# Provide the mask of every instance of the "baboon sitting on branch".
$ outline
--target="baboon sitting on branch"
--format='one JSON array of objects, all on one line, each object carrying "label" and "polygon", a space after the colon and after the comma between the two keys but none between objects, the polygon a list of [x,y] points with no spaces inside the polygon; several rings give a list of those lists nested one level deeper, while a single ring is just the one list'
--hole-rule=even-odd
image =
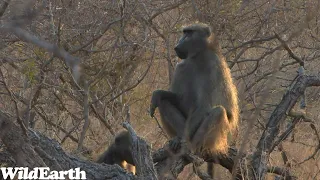
[{"label": "baboon sitting on branch", "polygon": [[189,144],[192,151],[200,155],[210,152],[211,154],[226,153],[228,148],[227,139],[228,133],[233,133],[236,129],[238,124],[239,114],[237,91],[231,76],[230,70],[222,54],[217,40],[207,25],[203,24],[195,24],[183,28],[183,35],[176,46],[175,51],[177,56],[183,60],[176,67],[171,85],[169,91],[157,90],[153,92],[150,109],[150,114],[153,118],[156,107],[159,109],[162,124],[167,134],[174,139],[172,144],[173,150],[179,143],[180,139],[186,140]]}]

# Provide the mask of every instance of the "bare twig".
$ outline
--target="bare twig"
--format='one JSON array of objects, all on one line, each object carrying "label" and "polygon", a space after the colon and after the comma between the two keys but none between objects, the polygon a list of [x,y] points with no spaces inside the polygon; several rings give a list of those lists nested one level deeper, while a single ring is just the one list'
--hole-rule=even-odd
[{"label": "bare twig", "polygon": [[287,50],[288,53],[290,57],[296,60],[300,65],[300,66],[304,66],[304,61],[300,58],[294,54],[286,42],[282,39],[281,38],[276,32],[275,34],[276,38],[280,41],[285,50]]},{"label": "bare twig", "polygon": [[78,47],[77,47],[70,51],[71,53],[72,54],[78,51],[83,49],[84,48],[88,46],[93,42],[101,38],[105,33],[105,32],[109,30],[112,25],[122,20],[123,20],[124,17],[120,18],[119,18],[107,24],[100,34],[90,40],[82,45]]},{"label": "bare twig", "polygon": [[[138,80],[136,80],[136,83],[135,83],[129,87],[121,91],[117,94],[112,97],[112,98],[108,100],[107,104],[113,101],[120,96],[126,92],[130,91],[131,90],[136,87],[141,83],[148,73],[154,60],[155,51],[153,51],[153,53],[151,57],[151,59],[149,63],[147,68],[144,73],[140,76]],[[100,97],[96,100],[90,103],[90,106],[94,106],[92,105],[94,104],[100,100],[104,99],[106,97],[114,91],[115,90],[111,90],[111,91],[104,95]],[[154,50],[156,46],[154,43]]]},{"label": "bare twig", "polygon": [[9,4],[10,0],[4,0],[4,1],[1,7],[0,8],[0,17],[2,17],[6,10]]},{"label": "bare twig", "polygon": [[5,80],[4,74],[3,73],[1,69],[0,70],[0,74],[3,80],[2,79],[2,83],[3,83],[6,90],[9,94],[11,99],[14,104],[15,109],[17,118],[17,120],[25,136],[28,137],[27,129],[23,121],[20,117],[20,115],[18,107],[18,103],[15,97],[15,96],[9,88]]},{"label": "bare twig", "polygon": [[282,176],[283,178],[284,176],[284,180],[295,180],[298,178],[296,177],[291,175],[287,169],[279,168],[281,167],[277,167],[273,166],[275,167],[269,167],[267,171],[267,172],[277,174]]},{"label": "bare twig", "polygon": [[243,43],[238,46],[231,48],[233,49],[227,50],[229,51],[225,54],[227,54],[233,51],[242,47],[244,47],[248,45],[253,46],[251,45],[263,43],[267,41],[270,41],[276,38],[276,36],[274,35],[272,36],[262,38],[258,38],[247,41]]},{"label": "bare twig", "polygon": [[[160,124],[156,116],[152,117],[154,118],[157,124],[159,129],[160,129],[162,133],[166,138],[167,139],[169,140],[169,137],[168,136]],[[150,110],[147,110],[148,114],[150,114]]]},{"label": "bare twig", "polygon": [[304,92],[307,87],[314,86],[320,86],[320,78],[316,76],[299,76],[296,82],[290,90],[288,90],[277,107],[273,112],[270,117],[265,130],[262,135],[257,146],[257,149],[253,156],[252,163],[255,172],[259,177],[263,177],[266,172],[267,168],[267,158],[271,152],[275,139],[279,133],[279,124],[284,120],[286,116],[286,112],[289,112],[296,103],[298,99]]},{"label": "bare twig", "polygon": [[73,71],[73,75],[76,80],[79,78],[79,67],[80,59],[73,56],[63,49],[60,48],[56,45],[52,44],[37,37],[33,35],[19,27],[13,24],[7,24],[0,26],[0,29],[9,33],[12,33],[24,41],[27,42],[31,43],[48,51],[52,53],[57,57],[64,59],[68,67]]},{"label": "bare twig", "polygon": [[152,15],[151,16],[147,21],[150,22],[158,16],[164,13],[165,12],[169,11],[178,7],[187,1],[188,0],[181,0],[181,1],[175,4],[169,5],[165,7],[162,7]]},{"label": "bare twig", "polygon": [[310,124],[310,126],[313,130],[315,135],[316,135],[318,142],[318,144],[316,148],[312,154],[307,158],[301,162],[300,162],[295,165],[299,165],[311,159],[314,159],[316,155],[317,155],[320,150],[320,137],[318,132],[316,128],[313,124]]},{"label": "bare twig", "polygon": [[289,162],[287,154],[284,149],[281,143],[278,145],[279,152],[280,151],[281,152],[281,156],[284,162],[284,164],[286,167],[290,167],[291,166]]},{"label": "bare twig", "polygon": [[301,119],[301,117],[296,117],[291,123],[290,125],[282,135],[281,134],[277,141],[275,141],[272,148],[271,149],[272,152],[276,146],[277,146],[289,136],[292,131],[295,127],[295,126]]}]

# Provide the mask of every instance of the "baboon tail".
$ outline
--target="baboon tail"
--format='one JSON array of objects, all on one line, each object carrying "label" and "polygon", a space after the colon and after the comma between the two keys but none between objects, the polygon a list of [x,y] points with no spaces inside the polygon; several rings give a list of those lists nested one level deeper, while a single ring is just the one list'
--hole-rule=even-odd
[{"label": "baboon tail", "polygon": [[214,177],[214,163],[212,162],[207,162],[207,171],[208,175],[212,178]]}]

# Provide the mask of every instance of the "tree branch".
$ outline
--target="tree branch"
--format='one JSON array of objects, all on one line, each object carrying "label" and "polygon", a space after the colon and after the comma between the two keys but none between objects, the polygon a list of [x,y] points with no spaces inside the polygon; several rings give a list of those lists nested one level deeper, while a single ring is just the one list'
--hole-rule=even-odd
[{"label": "tree branch", "polygon": [[281,43],[285,50],[287,50],[288,53],[290,57],[296,60],[300,65],[300,66],[304,66],[304,64],[303,60],[294,54],[291,49],[286,42],[282,39],[281,38],[278,34],[275,34],[275,36]]},{"label": "tree branch", "polygon": [[132,154],[136,168],[138,176],[143,179],[147,179],[154,180],[158,179],[157,177],[157,173],[155,170],[153,162],[151,156],[151,149],[149,145],[143,140],[139,137],[136,134],[134,130],[128,122],[123,122],[123,127],[127,129],[130,134],[132,143]]},{"label": "tree branch", "polygon": [[307,87],[314,86],[320,86],[320,78],[317,76],[308,76],[299,76],[296,82],[284,95],[281,101],[277,107],[273,112],[270,117],[265,130],[262,135],[258,143],[256,153],[255,151],[251,162],[254,169],[254,173],[259,177],[257,179],[263,178],[267,170],[267,161],[268,157],[272,150],[275,139],[279,133],[279,125],[286,117],[287,112],[289,112],[296,103],[298,99],[304,92]]},{"label": "tree branch", "polygon": [[46,50],[47,51],[53,53],[53,55],[60,58],[65,60],[65,62],[69,68],[73,71],[73,75],[76,80],[79,78],[79,67],[80,59],[73,56],[63,49],[60,49],[58,46],[45,41],[33,35],[19,27],[13,24],[7,24],[0,26],[0,30],[2,30],[9,33],[13,33],[15,35],[19,38],[26,42],[31,43]]}]

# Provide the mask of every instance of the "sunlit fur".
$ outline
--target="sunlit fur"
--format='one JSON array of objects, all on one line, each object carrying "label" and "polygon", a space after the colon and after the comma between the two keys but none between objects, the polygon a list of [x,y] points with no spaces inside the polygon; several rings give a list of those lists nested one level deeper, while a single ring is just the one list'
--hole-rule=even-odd
[{"label": "sunlit fur", "polygon": [[[202,24],[194,24],[184,28],[183,31],[188,30],[198,31],[202,32],[201,34],[208,36],[207,41],[207,47],[217,56],[210,57],[214,64],[212,71],[215,77],[212,78],[212,86],[214,86],[212,94],[212,102],[211,100],[212,109],[213,125],[209,131],[206,136],[198,140],[203,142],[190,142],[193,146],[194,151],[199,152],[209,152],[214,154],[219,153],[226,153],[228,148],[228,144],[227,139],[228,133],[234,134],[237,129],[239,118],[238,98],[237,91],[232,79],[230,70],[227,64],[224,56],[222,55],[218,40],[210,30],[209,26]],[[199,143],[203,145],[199,146]]]}]

